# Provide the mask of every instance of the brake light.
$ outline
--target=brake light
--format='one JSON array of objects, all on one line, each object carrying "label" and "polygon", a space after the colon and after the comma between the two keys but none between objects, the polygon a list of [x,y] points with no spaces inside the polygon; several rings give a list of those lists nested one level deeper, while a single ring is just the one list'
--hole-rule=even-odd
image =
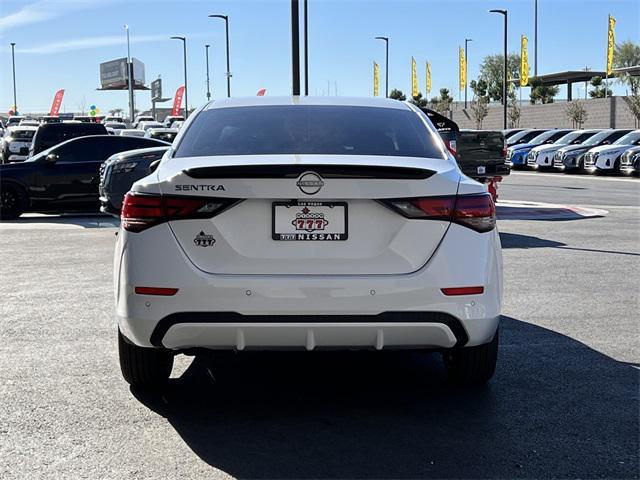
[{"label": "brake light", "polygon": [[491,195],[487,193],[488,194],[461,196],[457,197],[456,205],[453,220],[451,221],[465,226],[479,232],[486,232],[495,228],[496,222],[496,209]]},{"label": "brake light", "polygon": [[134,292],[140,295],[148,295],[169,296],[173,296],[178,292],[178,288],[152,287],[135,287]]},{"label": "brake light", "polygon": [[406,199],[388,200],[381,202],[408,218],[417,219],[443,220],[453,222],[467,227],[479,232],[486,232],[492,230],[496,223],[496,214],[495,205],[490,194],[486,194],[437,197],[427,197]]},{"label": "brake light", "polygon": [[440,288],[443,294],[448,296],[471,295],[481,294],[485,291],[483,286],[474,286],[472,287],[462,287]]},{"label": "brake light", "polygon": [[229,199],[198,197],[175,197],[128,192],[125,197],[121,212],[121,224],[124,229],[131,232],[139,232],[166,221],[196,218],[211,218],[239,200]]}]

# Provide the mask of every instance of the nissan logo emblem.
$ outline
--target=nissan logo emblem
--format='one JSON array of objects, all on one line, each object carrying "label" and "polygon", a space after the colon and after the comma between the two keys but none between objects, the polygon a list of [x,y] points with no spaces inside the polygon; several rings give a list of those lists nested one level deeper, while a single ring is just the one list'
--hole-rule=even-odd
[{"label": "nissan logo emblem", "polygon": [[313,172],[304,172],[298,179],[296,183],[298,187],[304,194],[311,195],[317,194],[321,189],[323,187],[324,183],[321,177],[317,174]]}]

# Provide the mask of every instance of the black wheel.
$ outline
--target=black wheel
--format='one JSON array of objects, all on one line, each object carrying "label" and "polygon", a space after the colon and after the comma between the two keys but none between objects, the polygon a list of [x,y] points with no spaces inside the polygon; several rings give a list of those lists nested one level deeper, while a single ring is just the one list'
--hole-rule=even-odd
[{"label": "black wheel", "polygon": [[489,381],[493,375],[496,367],[499,341],[499,330],[496,330],[494,337],[489,343],[477,346],[448,350],[443,353],[443,357],[448,377],[452,380],[456,382],[468,384],[483,384]]},{"label": "black wheel", "polygon": [[0,219],[7,220],[18,218],[24,211],[26,204],[26,196],[23,190],[17,186],[4,184],[0,186]]},{"label": "black wheel", "polygon": [[171,351],[157,348],[145,348],[130,344],[118,330],[118,342],[120,366],[123,377],[132,386],[151,388],[160,386],[166,383],[169,378],[173,364],[173,354]]}]

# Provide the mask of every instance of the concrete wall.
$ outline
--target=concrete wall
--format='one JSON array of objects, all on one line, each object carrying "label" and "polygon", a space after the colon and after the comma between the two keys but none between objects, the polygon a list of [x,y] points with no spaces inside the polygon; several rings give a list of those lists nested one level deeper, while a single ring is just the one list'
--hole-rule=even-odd
[{"label": "concrete wall", "polygon": [[[588,117],[582,128],[639,128],[633,116],[629,110],[623,97],[616,96],[604,99],[590,99],[581,101],[586,110]],[[567,101],[549,104],[522,104],[521,109],[521,115],[518,127],[559,128],[571,128],[572,124],[566,115]],[[476,128],[469,109],[465,110],[463,102],[456,102],[451,113],[451,118],[462,128]],[[487,117],[483,120],[482,129],[503,129],[503,110],[501,105],[491,105]]]}]

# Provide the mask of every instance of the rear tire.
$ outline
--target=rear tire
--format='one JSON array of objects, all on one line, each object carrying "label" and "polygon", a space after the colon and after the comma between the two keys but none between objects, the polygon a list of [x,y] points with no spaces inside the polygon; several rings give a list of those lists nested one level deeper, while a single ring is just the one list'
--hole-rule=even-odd
[{"label": "rear tire", "polygon": [[24,212],[27,201],[26,195],[20,187],[9,184],[2,184],[0,187],[0,219],[5,220],[10,220],[18,218]]},{"label": "rear tire", "polygon": [[120,365],[122,374],[124,378],[130,385],[138,387],[147,388],[160,387],[168,381],[173,365],[173,352],[164,349],[139,347],[128,342],[118,329],[118,344]]},{"label": "rear tire", "polygon": [[479,385],[484,384],[490,380],[494,374],[497,362],[497,358],[499,341],[499,330],[496,330],[494,337],[489,343],[476,346],[450,350],[443,353],[443,358],[449,379],[458,383]]}]

